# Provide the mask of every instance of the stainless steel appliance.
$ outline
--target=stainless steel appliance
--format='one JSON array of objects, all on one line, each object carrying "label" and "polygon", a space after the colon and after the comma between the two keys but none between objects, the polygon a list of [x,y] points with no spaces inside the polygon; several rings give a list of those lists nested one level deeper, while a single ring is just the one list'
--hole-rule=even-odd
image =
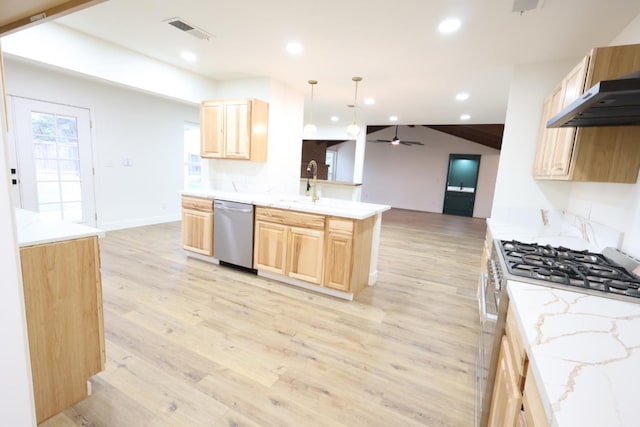
[{"label": "stainless steel appliance", "polygon": [[254,206],[250,204],[221,200],[214,200],[214,255],[219,261],[251,269],[253,268],[253,249],[254,227]]},{"label": "stainless steel appliance", "polygon": [[614,80],[607,80],[601,81],[588,90],[580,97],[548,121],[547,127],[585,127],[631,125],[640,125],[640,70]]},{"label": "stainless steel appliance", "polygon": [[565,248],[495,239],[491,255],[487,262],[487,275],[483,273],[480,281],[478,301],[481,325],[481,335],[479,339],[477,366],[477,383],[478,393],[476,405],[477,423],[483,427],[487,425],[496,367],[501,338],[504,332],[508,301],[508,295],[504,291],[508,280],[518,281],[640,303],[640,277],[631,272],[639,270],[640,262],[613,248],[606,248],[602,254]]}]

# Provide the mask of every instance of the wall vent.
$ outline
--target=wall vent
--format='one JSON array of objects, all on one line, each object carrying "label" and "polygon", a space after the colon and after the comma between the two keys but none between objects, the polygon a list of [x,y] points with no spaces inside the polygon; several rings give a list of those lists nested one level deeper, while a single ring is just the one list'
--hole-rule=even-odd
[{"label": "wall vent", "polygon": [[166,20],[165,22],[174,27],[201,40],[209,40],[212,36],[212,35],[194,25],[188,23],[180,18],[177,17]]}]

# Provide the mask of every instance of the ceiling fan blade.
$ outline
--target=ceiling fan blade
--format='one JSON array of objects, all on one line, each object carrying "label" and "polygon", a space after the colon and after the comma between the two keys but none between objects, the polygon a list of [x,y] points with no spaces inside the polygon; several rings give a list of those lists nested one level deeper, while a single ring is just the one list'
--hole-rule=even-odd
[{"label": "ceiling fan blade", "polygon": [[419,145],[423,146],[424,144],[422,142],[412,141],[400,141],[400,144],[407,145],[407,146],[414,145]]},{"label": "ceiling fan blade", "polygon": [[376,140],[368,140],[367,142],[384,143],[389,143],[392,141],[388,140],[383,140],[380,139]]}]

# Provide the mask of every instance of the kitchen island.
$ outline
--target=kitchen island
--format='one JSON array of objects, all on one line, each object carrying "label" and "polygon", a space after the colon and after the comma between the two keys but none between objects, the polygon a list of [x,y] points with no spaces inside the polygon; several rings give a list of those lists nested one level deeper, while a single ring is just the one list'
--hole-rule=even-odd
[{"label": "kitchen island", "polygon": [[16,209],[16,226],[22,272],[23,286],[37,423],[41,422],[77,403],[88,396],[88,379],[104,369],[105,359],[105,348],[102,306],[102,295],[98,238],[104,237],[104,231],[71,222],[50,220],[35,212]]},{"label": "kitchen island", "polygon": [[525,382],[525,396],[530,374],[534,379],[542,409],[538,415],[545,418],[538,425],[548,425],[554,427],[630,427],[638,425],[637,398],[640,392],[640,304],[517,282],[509,281],[507,288],[518,331],[526,352],[529,367]]},{"label": "kitchen island", "polygon": [[308,197],[294,195],[251,194],[206,190],[204,191],[183,191],[183,245],[189,256],[217,263],[216,254],[210,249],[215,239],[212,222],[216,216],[212,206],[213,200],[224,200],[255,205],[253,268],[262,276],[315,291],[350,300],[367,285],[373,285],[377,279],[377,262],[382,212],[389,210],[390,206],[335,199],[323,198],[314,202]]}]

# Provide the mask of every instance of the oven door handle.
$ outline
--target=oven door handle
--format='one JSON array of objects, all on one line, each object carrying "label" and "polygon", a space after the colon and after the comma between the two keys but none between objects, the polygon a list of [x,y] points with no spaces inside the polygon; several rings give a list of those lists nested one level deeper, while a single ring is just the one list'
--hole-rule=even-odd
[{"label": "oven door handle", "polygon": [[483,271],[480,278],[481,282],[480,301],[480,306],[481,314],[482,318],[488,320],[493,321],[497,321],[497,314],[487,313],[486,302],[487,282],[486,284],[487,277]]}]

